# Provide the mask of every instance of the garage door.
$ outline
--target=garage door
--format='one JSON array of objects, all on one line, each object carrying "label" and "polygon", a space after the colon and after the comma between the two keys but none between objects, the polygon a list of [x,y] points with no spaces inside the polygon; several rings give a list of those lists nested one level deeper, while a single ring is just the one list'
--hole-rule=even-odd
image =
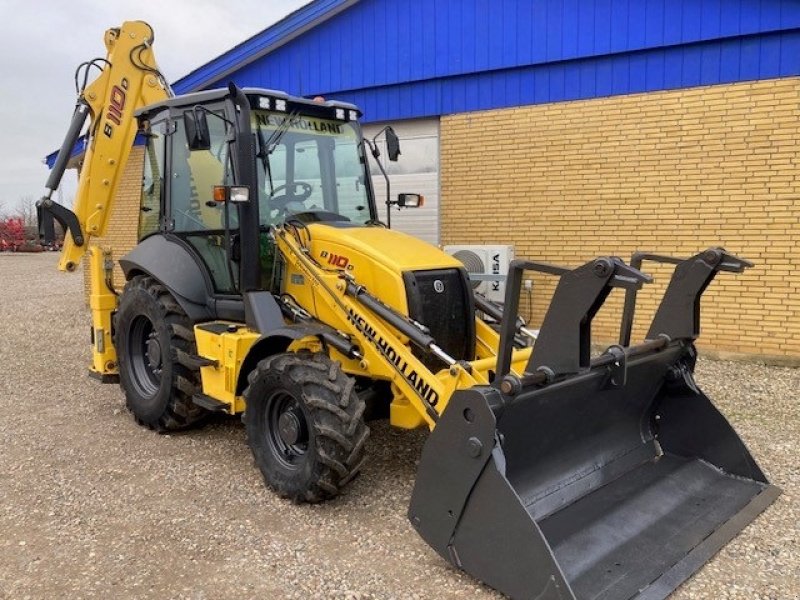
[{"label": "garage door", "polygon": [[[380,141],[381,156],[390,178],[392,199],[396,199],[398,193],[419,193],[426,197],[424,207],[416,209],[404,209],[392,208],[391,221],[392,228],[408,233],[434,244],[439,244],[439,119],[427,119],[394,122],[390,123],[400,139],[401,155],[396,163],[388,161],[382,135]],[[386,222],[386,188],[384,178],[370,156],[372,177],[380,221]],[[383,128],[385,124],[371,124],[364,127],[364,136],[370,138]]]}]

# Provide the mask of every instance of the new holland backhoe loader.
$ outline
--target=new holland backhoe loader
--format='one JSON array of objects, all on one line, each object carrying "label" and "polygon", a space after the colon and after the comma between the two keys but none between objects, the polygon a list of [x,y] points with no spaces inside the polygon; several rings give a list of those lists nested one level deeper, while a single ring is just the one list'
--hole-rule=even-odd
[{"label": "new holland backhoe loader", "polygon": [[[152,30],[139,21],[106,32],[107,58],[93,61],[101,75],[81,90],[73,121],[39,205],[45,235],[56,217],[68,232],[60,267],[72,271],[87,252],[91,286],[93,376],[120,381],[129,409],[140,424],[158,431],[186,428],[214,411],[243,416],[249,444],[268,487],[297,502],[318,502],[335,496],[361,469],[369,430],[365,421],[366,404],[386,399],[392,426],[430,428],[408,514],[413,527],[444,559],[512,597],[546,599],[664,598],[778,496],[744,445],[693,379],[700,296],[719,271],[740,272],[750,264],[716,247],[684,259],[637,254],[632,266],[615,257],[599,257],[573,269],[528,261],[512,263],[503,309],[473,294],[464,266],[441,250],[384,226],[379,220],[368,168],[370,144],[362,138],[358,108],[347,103],[305,99],[266,89],[217,89],[173,98],[152,57]],[[137,133],[146,146],[137,245],[118,260],[128,281],[123,291],[113,290],[111,248],[94,247],[89,240],[105,235],[118,183]],[[636,292],[651,279],[639,269],[645,259],[675,263],[675,272],[644,341],[630,344]],[[546,273],[560,279],[533,347],[518,342],[529,333],[517,315],[520,287],[526,269]],[[591,320],[614,287],[628,295],[619,345],[591,358]],[[73,145],[88,119],[87,141],[74,212],[52,202]],[[399,205],[419,204],[416,195],[400,195]],[[397,142],[390,134],[388,155],[397,158]]]}]

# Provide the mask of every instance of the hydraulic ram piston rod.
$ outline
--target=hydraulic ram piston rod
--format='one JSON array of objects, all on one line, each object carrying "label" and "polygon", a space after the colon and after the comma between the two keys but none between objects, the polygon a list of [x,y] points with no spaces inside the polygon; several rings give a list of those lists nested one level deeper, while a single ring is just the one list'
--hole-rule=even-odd
[{"label": "hydraulic ram piston rod", "polygon": [[346,293],[357,300],[363,305],[401,333],[406,336],[417,346],[432,353],[449,366],[456,364],[456,360],[450,356],[436,344],[434,338],[421,330],[398,313],[367,292],[365,288],[348,280],[345,288]]}]

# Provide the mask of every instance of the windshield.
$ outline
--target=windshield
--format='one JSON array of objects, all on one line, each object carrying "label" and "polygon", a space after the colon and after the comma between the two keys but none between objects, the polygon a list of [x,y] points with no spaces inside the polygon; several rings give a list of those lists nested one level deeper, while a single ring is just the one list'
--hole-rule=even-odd
[{"label": "windshield", "polygon": [[253,130],[258,134],[258,170],[259,208],[261,224],[266,226],[281,222],[288,216],[300,213],[316,214],[316,220],[345,220],[364,225],[374,217],[370,213],[363,155],[359,135],[358,124],[276,112],[253,111]]}]

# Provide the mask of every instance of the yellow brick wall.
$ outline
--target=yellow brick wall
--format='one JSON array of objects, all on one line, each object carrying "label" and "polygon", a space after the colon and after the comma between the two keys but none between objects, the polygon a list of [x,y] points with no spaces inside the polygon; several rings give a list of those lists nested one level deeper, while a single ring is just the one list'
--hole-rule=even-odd
[{"label": "yellow brick wall", "polygon": [[[92,239],[91,245],[112,249],[112,255],[115,263],[114,278],[114,285],[117,291],[121,291],[125,282],[125,277],[117,261],[134,247],[138,240],[138,228],[140,212],[141,189],[144,164],[144,146],[135,146],[132,150],[119,185],[107,228],[105,237]],[[84,287],[88,302],[89,284],[87,262],[88,257],[84,258]]]},{"label": "yellow brick wall", "polygon": [[[775,360],[800,358],[800,120],[800,78],[793,78],[452,115],[441,119],[441,231],[443,244],[515,244],[516,256],[576,266],[598,255],[629,256],[635,249],[687,256],[714,244],[758,263],[744,275],[720,274],[703,297],[700,347],[726,353],[766,356]],[[642,339],[671,271],[650,266],[645,269],[657,278],[641,294],[634,338]],[[595,341],[615,341],[623,295],[617,289],[595,320]],[[536,276],[532,313],[534,322],[540,322],[552,291],[552,279]]]}]

